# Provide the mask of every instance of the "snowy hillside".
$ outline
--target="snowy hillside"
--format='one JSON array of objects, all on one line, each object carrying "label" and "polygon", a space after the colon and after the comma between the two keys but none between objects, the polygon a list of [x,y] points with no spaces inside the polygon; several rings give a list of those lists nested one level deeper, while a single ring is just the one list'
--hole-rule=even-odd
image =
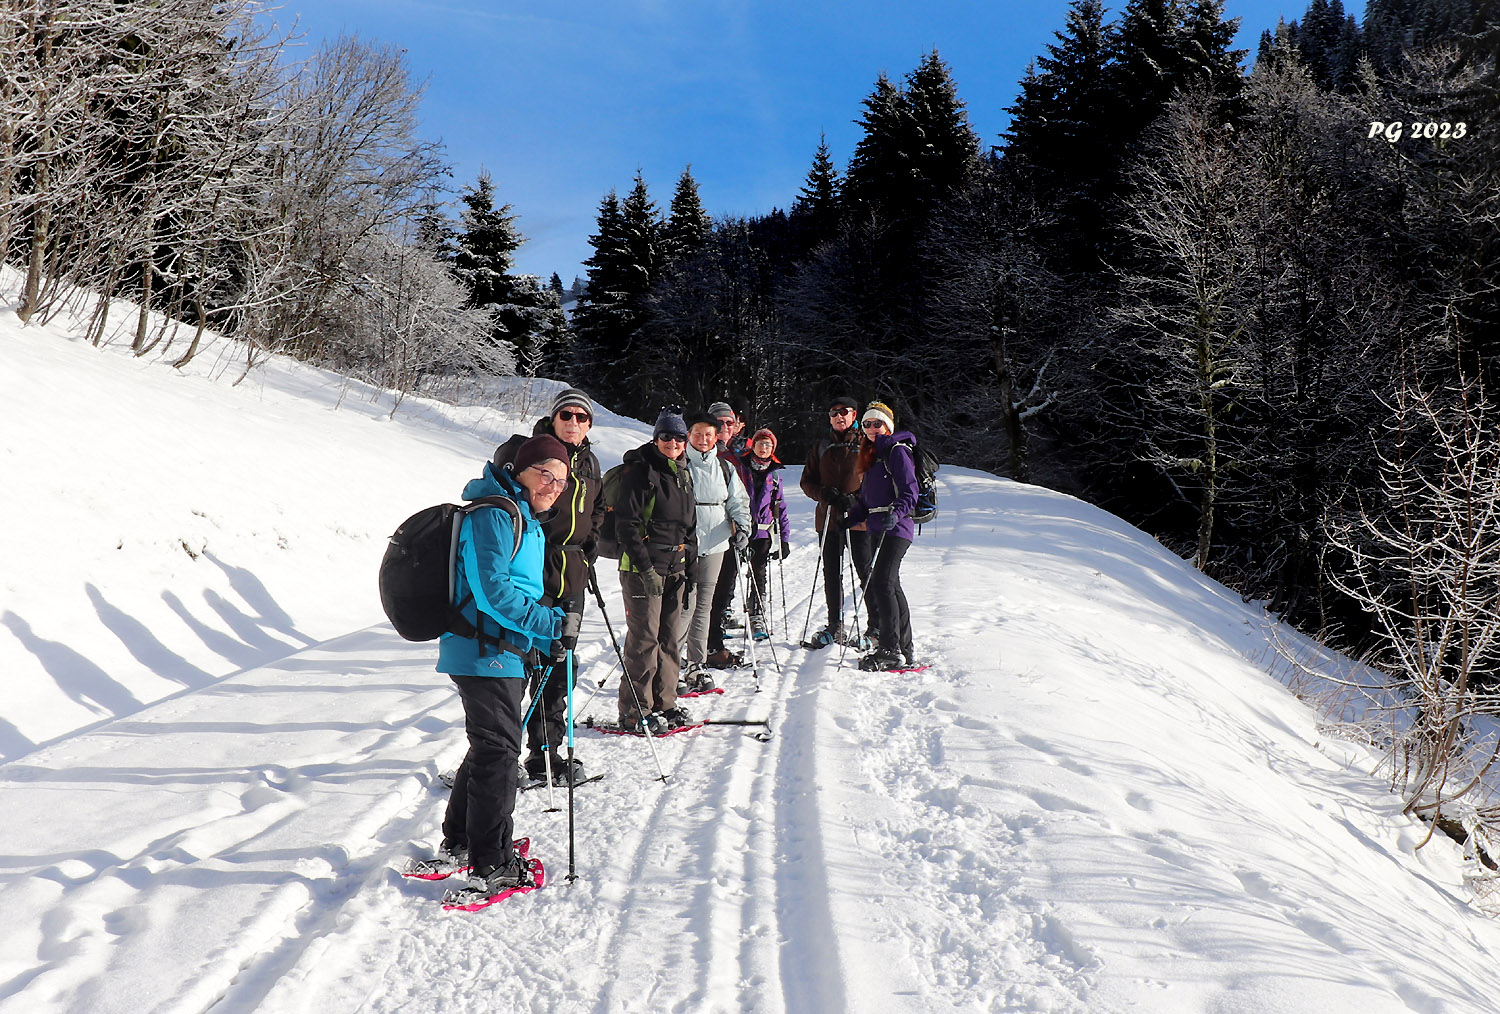
[{"label": "snowy hillside", "polygon": [[[569,883],[565,799],[524,793],[516,819],[552,875],[548,887],[476,914],[442,913],[440,885],[401,880],[394,867],[435,844],[446,793],[437,777],[463,753],[460,709],[428,646],[401,642],[382,621],[373,579],[387,533],[413,509],[455,496],[500,438],[532,423],[544,394],[462,411],[410,400],[399,411],[329,374],[278,362],[233,387],[239,368],[209,358],[185,374],[69,339],[61,327],[22,329],[0,314],[0,627],[0,794],[1,1013],[141,1012],[773,1011],[1500,1011],[1500,926],[1473,909],[1455,846],[1402,817],[1365,751],[1321,733],[1316,716],[1266,673],[1273,655],[1262,615],[1119,520],[1071,498],[959,468],[940,473],[943,513],[913,547],[904,569],[924,675],[859,673],[851,659],[794,648],[815,579],[810,502],[794,500],[795,550],[783,566],[787,623],[756,693],[747,675],[690,706],[711,717],[769,719],[769,742],[729,725],[659,741],[664,786],[645,742],[580,734],[578,755],[606,778],[577,792],[576,882]],[[588,714],[609,717],[616,674],[603,621],[591,605],[580,647],[579,709],[607,676]],[[606,466],[646,437],[646,428],[605,414],[594,433]],[[624,628],[616,581],[601,574],[610,620]]]}]

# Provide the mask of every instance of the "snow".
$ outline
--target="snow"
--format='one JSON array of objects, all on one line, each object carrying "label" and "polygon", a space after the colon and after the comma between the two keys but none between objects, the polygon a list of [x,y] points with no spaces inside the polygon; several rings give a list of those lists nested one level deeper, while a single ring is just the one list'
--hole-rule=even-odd
[{"label": "snow", "polygon": [[[727,677],[727,694],[689,702],[703,716],[770,720],[768,743],[750,727],[712,727],[656,742],[665,785],[645,741],[580,733],[578,756],[606,778],[576,793],[576,881],[569,883],[566,794],[523,793],[516,822],[550,870],[547,887],[475,914],[441,912],[442,885],[399,878],[400,862],[435,847],[446,792],[437,776],[462,757],[461,711],[429,645],[402,642],[383,621],[373,582],[386,535],[410,512],[456,495],[501,438],[530,426],[555,385],[515,386],[479,407],[407,399],[392,417],[389,396],[280,360],[249,373],[224,344],[184,370],[77,340],[69,320],[24,328],[0,315],[0,628],[0,783],[6,819],[0,825],[0,1012],[759,1011],[1494,1011],[1500,928],[1477,909],[1457,846],[1402,816],[1369,750],[1334,736],[1277,678],[1273,638],[1306,644],[1127,524],[1073,498],[948,465],[939,475],[942,512],[908,554],[904,571],[924,674],[860,673],[849,656],[794,648],[816,581],[810,501],[793,498],[794,551],[782,568],[787,617],[756,693],[748,675]],[[579,707],[606,719],[613,710],[613,648],[592,603],[580,645]],[[606,467],[648,436],[644,425],[603,413],[594,434]],[[615,633],[624,633],[617,581],[600,578]]]}]

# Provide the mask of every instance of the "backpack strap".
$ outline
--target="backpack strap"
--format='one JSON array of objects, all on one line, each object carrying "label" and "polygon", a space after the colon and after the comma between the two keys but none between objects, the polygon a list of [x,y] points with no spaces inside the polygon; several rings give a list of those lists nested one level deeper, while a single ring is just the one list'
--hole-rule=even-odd
[{"label": "backpack strap", "polygon": [[[518,505],[512,498],[502,495],[489,495],[462,505],[461,514],[455,514],[455,526],[460,523],[462,517],[480,508],[491,507],[503,509],[512,518],[513,544],[511,558],[512,562],[518,553],[524,533],[524,521]],[[455,527],[453,544],[456,552],[457,538],[457,528]]]}]

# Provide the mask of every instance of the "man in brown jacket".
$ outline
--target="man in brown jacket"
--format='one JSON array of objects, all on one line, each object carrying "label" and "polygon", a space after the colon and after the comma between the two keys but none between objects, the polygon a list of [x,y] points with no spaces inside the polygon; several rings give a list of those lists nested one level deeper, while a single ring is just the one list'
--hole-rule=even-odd
[{"label": "man in brown jacket", "polygon": [[[809,648],[823,648],[837,641],[862,648],[862,635],[858,630],[845,631],[842,622],[843,589],[842,584],[843,553],[846,540],[838,521],[852,503],[852,494],[860,488],[863,476],[860,460],[861,439],[859,426],[855,425],[858,403],[851,398],[836,397],[830,401],[828,412],[830,431],[815,442],[810,452],[800,483],[803,492],[818,503],[816,524],[823,550],[824,589],[828,612],[828,623],[803,645]],[[850,552],[862,588],[869,572],[871,557],[865,526],[861,524],[846,534]]]}]

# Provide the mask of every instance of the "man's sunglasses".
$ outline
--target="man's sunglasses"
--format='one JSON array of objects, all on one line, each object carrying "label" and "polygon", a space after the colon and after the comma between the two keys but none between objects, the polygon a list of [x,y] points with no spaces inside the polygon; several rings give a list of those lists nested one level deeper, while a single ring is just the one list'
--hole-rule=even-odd
[{"label": "man's sunglasses", "polygon": [[855,410],[850,407],[842,407],[844,408],[829,409],[829,417],[837,417],[853,413]]},{"label": "man's sunglasses", "polygon": [[562,421],[567,422],[574,421],[582,423],[588,422],[592,419],[588,413],[581,411],[574,411],[562,410],[557,413],[557,418]]}]

